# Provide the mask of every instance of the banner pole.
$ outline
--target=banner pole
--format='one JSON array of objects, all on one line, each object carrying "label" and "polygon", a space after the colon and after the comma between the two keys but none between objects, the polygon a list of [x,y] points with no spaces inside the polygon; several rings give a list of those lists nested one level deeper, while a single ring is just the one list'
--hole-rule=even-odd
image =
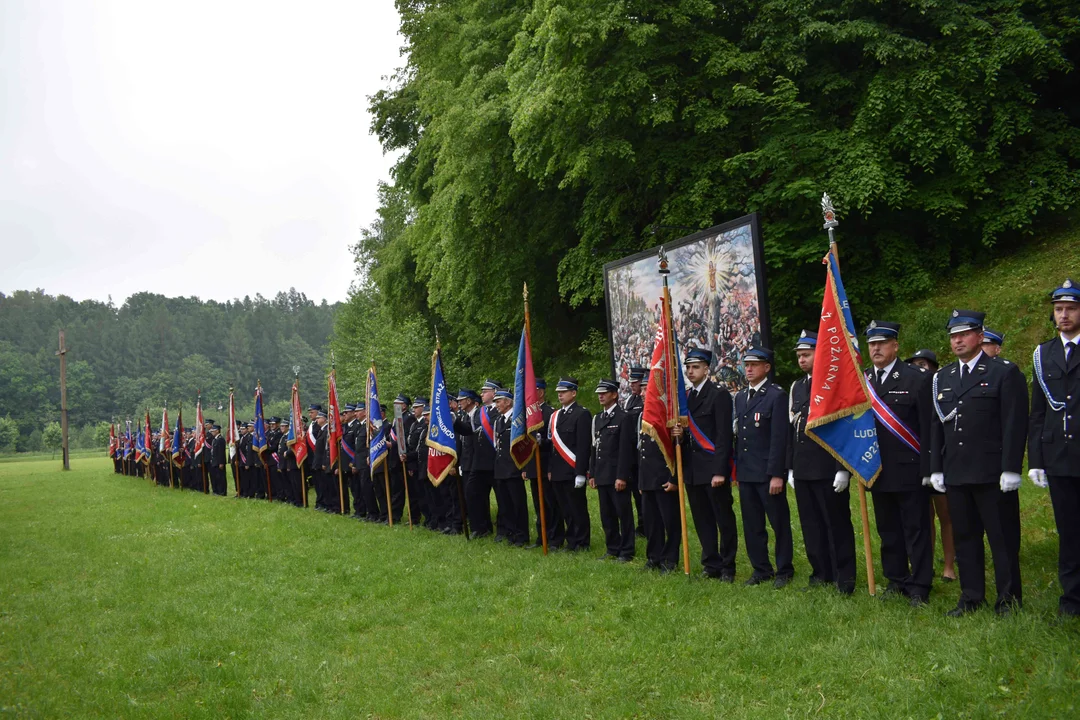
[{"label": "banner pole", "polygon": [[[675,401],[672,405],[675,409],[675,416],[672,423],[673,427],[681,425],[678,416],[678,402],[674,395],[678,386],[675,375],[676,362],[673,337],[674,329],[670,308],[670,295],[667,278],[666,255],[661,254],[661,272],[664,284],[663,307],[662,307],[669,330],[667,341],[668,345],[667,353],[667,388]],[[684,575],[690,577],[690,563],[688,537],[688,527],[686,513],[686,496],[681,447],[681,436],[675,444],[677,478],[680,510],[681,538],[683,549],[683,559]]]},{"label": "banner pole", "polygon": [[[867,575],[868,592],[870,596],[876,596],[876,583],[869,524],[865,483],[858,480],[859,490],[860,512],[863,536],[864,552]],[[824,226],[828,233],[829,239],[829,250],[835,259],[837,268],[839,268],[839,256],[834,231],[838,224],[830,199],[826,192],[821,199],[825,222]]]},{"label": "banner pole", "polygon": [[388,524],[391,528],[393,525],[392,508],[392,504],[389,475],[387,466],[389,461],[384,457],[383,463],[385,488],[388,516]]},{"label": "banner pole", "polygon": [[[542,473],[539,442],[536,443],[535,454],[537,479],[540,526],[543,555],[548,555],[548,549],[547,528]],[[523,288],[524,305],[524,314],[526,339],[531,354],[531,323],[528,302],[528,296],[527,283]],[[526,418],[528,409],[526,407]]]}]

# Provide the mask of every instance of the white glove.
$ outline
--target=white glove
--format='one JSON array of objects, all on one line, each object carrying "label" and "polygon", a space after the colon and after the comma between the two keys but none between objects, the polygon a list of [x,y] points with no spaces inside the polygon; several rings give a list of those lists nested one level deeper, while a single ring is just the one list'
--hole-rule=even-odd
[{"label": "white glove", "polygon": [[928,475],[927,477],[922,478],[922,486],[926,487],[930,487],[931,485],[931,479]]},{"label": "white glove", "polygon": [[586,476],[582,475],[577,475],[575,478],[574,485],[575,489],[580,489],[586,486]]},{"label": "white glove", "polygon": [[1048,487],[1048,483],[1045,470],[1041,469],[1034,468],[1029,469],[1028,476],[1031,482],[1038,487],[1044,489]]},{"label": "white glove", "polygon": [[930,482],[934,489],[939,492],[945,492],[945,479],[943,473],[938,472],[936,473],[932,473],[930,477]]},{"label": "white glove", "polygon": [[1019,473],[1003,472],[1000,477],[1000,487],[1003,492],[1012,492],[1018,490],[1022,482],[1021,477]]},{"label": "white glove", "polygon": [[788,485],[793,489],[795,488],[795,482],[793,472],[793,470],[789,470],[787,480]]},{"label": "white glove", "polygon": [[836,472],[834,479],[833,485],[835,493],[841,493],[848,489],[850,478],[850,473],[844,469]]}]

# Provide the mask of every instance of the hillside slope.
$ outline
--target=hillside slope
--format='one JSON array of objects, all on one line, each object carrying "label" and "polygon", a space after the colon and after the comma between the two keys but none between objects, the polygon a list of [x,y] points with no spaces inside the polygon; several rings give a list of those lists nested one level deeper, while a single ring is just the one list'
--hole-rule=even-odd
[{"label": "hillside slope", "polygon": [[1017,252],[981,267],[959,266],[951,279],[921,301],[898,304],[877,318],[902,323],[901,346],[903,357],[909,357],[917,348],[932,348],[943,365],[952,359],[944,326],[953,308],[985,311],[987,326],[1005,334],[1003,357],[1016,362],[1025,372],[1029,371],[1034,347],[1054,334],[1048,295],[1069,276],[1080,282],[1080,223],[1073,223],[1066,229],[1027,244]]}]

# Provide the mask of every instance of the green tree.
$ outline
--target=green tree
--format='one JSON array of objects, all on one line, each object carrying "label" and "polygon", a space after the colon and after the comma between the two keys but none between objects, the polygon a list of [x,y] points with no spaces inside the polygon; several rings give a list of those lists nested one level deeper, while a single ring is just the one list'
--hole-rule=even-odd
[{"label": "green tree", "polygon": [[62,431],[60,423],[56,422],[52,422],[45,426],[42,436],[42,442],[45,448],[51,450],[54,458],[56,450],[60,449],[62,445]]},{"label": "green tree", "polygon": [[19,438],[19,428],[17,423],[9,417],[7,415],[0,417],[0,452],[7,453],[14,452]]},{"label": "green tree", "polygon": [[864,3],[648,1],[642,2],[563,0],[434,3],[398,0],[408,62],[372,100],[373,127],[387,151],[401,151],[391,185],[381,188],[379,218],[356,246],[360,286],[335,329],[344,346],[355,341],[360,316],[437,327],[463,368],[500,368],[521,327],[520,285],[531,283],[535,356],[550,367],[598,366],[609,348],[592,332],[603,330],[602,264],[677,236],[656,232],[656,225],[706,227],[756,210],[762,217],[774,337],[781,338],[814,321],[822,282],[819,198],[828,189],[842,215],[841,241],[852,303],[868,316],[889,301],[918,295],[958,264],[1012,247],[1075,204],[1080,184],[1080,111],[1074,99],[1080,84],[1072,67],[1080,49],[1075,3],[1059,1]]}]

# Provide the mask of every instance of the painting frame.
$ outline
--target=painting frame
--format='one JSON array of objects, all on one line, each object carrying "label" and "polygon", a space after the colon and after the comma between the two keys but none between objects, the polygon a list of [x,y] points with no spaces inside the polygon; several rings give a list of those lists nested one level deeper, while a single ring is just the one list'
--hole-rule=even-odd
[{"label": "painting frame", "polygon": [[[680,258],[694,255],[721,246],[728,246],[733,258],[740,261],[732,267],[724,269],[727,274],[741,278],[753,277],[753,292],[741,288],[742,296],[753,295],[758,326],[751,334],[755,344],[771,348],[771,328],[768,300],[768,290],[759,214],[754,212],[604,264],[603,271],[605,310],[611,378],[620,384],[620,396],[623,400],[630,394],[626,360],[620,360],[620,346],[616,345],[625,334],[625,313],[614,313],[613,297],[615,285],[619,285],[620,295],[626,296],[627,288],[642,301],[653,302],[660,299],[635,292],[634,270],[640,268],[643,279],[649,272],[660,278],[656,261],[662,246],[672,263],[673,271],[670,281],[674,313],[680,302],[688,302],[678,280]],[[731,391],[746,385],[741,363],[731,364],[731,358],[714,357],[709,377]],[[682,353],[695,344],[676,329]],[[749,248],[741,247],[739,256],[732,248],[745,242],[748,234]],[[642,357],[638,347],[638,361],[646,367],[650,357]],[[714,274],[713,263],[709,262],[710,283]],[[643,322],[640,308],[636,313],[636,322]],[[748,259],[752,264],[751,272],[747,273],[745,266]],[[719,342],[713,340],[710,332],[709,343],[715,346]],[[712,294],[719,298],[723,294],[711,289]],[[658,280],[649,278],[646,284],[655,284]],[[740,353],[748,348],[738,347]],[[651,356],[651,343],[647,349]]]}]

